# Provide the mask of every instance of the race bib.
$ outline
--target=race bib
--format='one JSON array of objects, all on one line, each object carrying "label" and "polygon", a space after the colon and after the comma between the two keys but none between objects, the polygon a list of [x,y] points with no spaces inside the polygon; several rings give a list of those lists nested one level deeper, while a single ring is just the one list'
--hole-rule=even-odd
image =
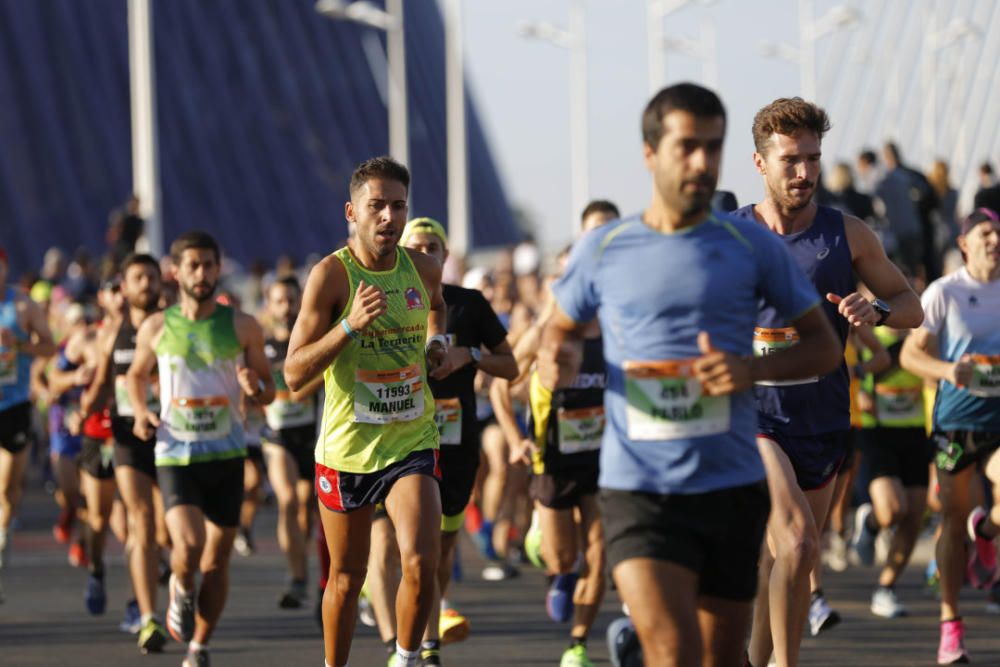
[{"label": "race bib", "polygon": [[971,394],[982,397],[1000,397],[1000,355],[988,355],[972,354],[973,367],[972,376],[968,389]]},{"label": "race bib", "polygon": [[596,450],[600,448],[605,425],[605,415],[603,406],[573,409],[559,408],[557,416],[558,420],[558,432],[559,438],[558,445],[560,453],[567,455]]},{"label": "race bib", "polygon": [[[756,327],[754,331],[753,344],[753,352],[756,357],[762,357],[793,346],[797,344],[799,340],[798,335],[794,328],[789,327],[781,328],[770,328]],[[759,381],[755,384],[765,386],[787,386],[807,384],[818,382],[818,376],[800,379],[776,381],[772,380],[766,381]]]},{"label": "race bib", "polygon": [[17,351],[14,349],[0,349],[0,386],[9,386],[17,383]]},{"label": "race bib", "polygon": [[[135,411],[130,401],[127,389],[126,376],[122,375],[118,375],[115,379],[115,396],[116,410],[119,417],[135,417]],[[159,400],[155,389],[158,385],[158,379],[152,378],[147,388],[147,407],[150,411],[158,414],[160,410]]]},{"label": "race bib", "polygon": [[404,368],[382,371],[358,369],[356,373],[356,379],[354,392],[355,422],[377,424],[383,424],[399,421],[411,421],[421,416],[424,410],[423,397],[423,383],[419,368],[415,364]]},{"label": "race bib", "polygon": [[171,416],[167,428],[174,438],[181,441],[201,441],[222,439],[229,435],[232,425],[231,407],[225,395],[199,398],[174,398],[171,405]]},{"label": "race bib", "polygon": [[896,387],[880,385],[875,385],[875,392],[876,405],[879,422],[924,420],[924,414],[922,387]]},{"label": "race bib", "polygon": [[462,410],[459,398],[444,398],[435,400],[435,420],[440,436],[440,445],[456,445],[461,444],[462,428]]},{"label": "race bib", "polygon": [[292,401],[290,392],[285,390],[278,390],[274,401],[265,407],[265,412],[267,424],[271,429],[278,430],[313,424],[315,420],[315,396],[310,396],[300,401]]},{"label": "race bib", "polygon": [[626,392],[626,413],[628,437],[633,440],[663,440],[720,434],[730,430],[730,396],[715,397],[703,396],[701,384],[693,375],[693,359],[649,362],[626,361],[624,365]]}]

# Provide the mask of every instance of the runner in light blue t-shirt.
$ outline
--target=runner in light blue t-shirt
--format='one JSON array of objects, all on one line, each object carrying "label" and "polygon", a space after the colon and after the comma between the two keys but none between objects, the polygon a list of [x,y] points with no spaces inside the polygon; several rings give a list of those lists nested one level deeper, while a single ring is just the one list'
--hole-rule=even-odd
[{"label": "runner in light blue t-shirt", "polygon": [[[709,206],[718,176],[726,121],[723,105],[713,92],[692,84],[677,84],[656,94],[643,115],[644,159],[655,181],[652,202],[645,212],[587,234],[575,248],[564,276],[554,288],[558,307],[544,330],[538,377],[548,389],[565,386],[577,373],[582,326],[599,314],[608,376],[605,404],[607,420],[601,452],[600,501],[609,562],[619,592],[631,610],[647,664],[697,663],[704,650],[706,662],[739,664],[756,586],[756,565],[769,507],[763,468],[754,443],[756,417],[751,388],[755,380],[777,380],[829,372],[840,362],[834,331],[818,306],[820,298],[779,241],[753,224],[710,212]],[[767,300],[793,324],[801,340],[798,345],[757,360],[750,357],[759,298]],[[689,639],[698,635],[700,614],[705,647]]]}]

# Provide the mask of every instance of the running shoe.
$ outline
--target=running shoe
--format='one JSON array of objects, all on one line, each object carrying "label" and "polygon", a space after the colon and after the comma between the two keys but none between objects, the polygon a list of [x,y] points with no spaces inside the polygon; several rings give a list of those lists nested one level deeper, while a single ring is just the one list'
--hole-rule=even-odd
[{"label": "running shoe", "polygon": [[118,628],[123,632],[134,634],[140,632],[142,625],[142,620],[140,611],[136,600],[132,599],[127,602],[123,619],[120,623]]},{"label": "running shoe", "polygon": [[1000,615],[1000,583],[995,583],[988,594],[985,608],[985,612],[990,615]]},{"label": "running shoe", "polygon": [[441,609],[439,623],[439,633],[440,641],[442,645],[463,641],[469,636],[471,628],[469,621],[454,608]]},{"label": "running shoe", "polygon": [[73,542],[68,549],[67,561],[72,567],[83,568],[89,567],[89,560],[81,542]]},{"label": "running shoe", "polygon": [[869,526],[869,519],[873,513],[873,506],[869,503],[865,503],[858,508],[855,514],[854,525],[854,531],[851,544],[851,552],[860,565],[869,566],[873,565],[875,560],[875,544],[877,536],[877,531],[873,531]]},{"label": "running shoe", "polygon": [[206,649],[193,650],[189,648],[185,658],[182,663],[182,667],[210,667],[210,659],[208,650]]},{"label": "running shoe", "polygon": [[158,570],[158,585],[164,587],[168,585],[172,573],[169,562],[167,559],[161,557],[159,561]]},{"label": "running shoe", "polygon": [[366,627],[376,627],[377,623],[371,603],[366,591],[363,588],[358,600],[358,607],[359,619]]},{"label": "running shoe", "polygon": [[142,654],[157,653],[161,653],[167,641],[167,633],[164,627],[154,618],[149,618],[139,631],[137,644]]},{"label": "running shoe", "polygon": [[832,571],[839,572],[845,571],[848,567],[848,547],[847,540],[837,532],[831,532],[829,538],[829,547],[825,554],[825,560],[827,565]]},{"label": "running shoe", "polygon": [[908,615],[907,609],[899,600],[894,590],[890,588],[879,586],[872,595],[871,610],[874,615],[884,618],[891,619]]},{"label": "running shoe", "polygon": [[72,515],[68,512],[61,512],[58,520],[53,526],[52,530],[54,539],[60,544],[66,544],[71,540]]},{"label": "running shoe", "polygon": [[248,529],[240,528],[235,538],[233,547],[237,554],[243,557],[247,557],[252,556],[255,552],[255,546],[249,531]]},{"label": "running shoe", "polygon": [[195,598],[193,591],[183,595],[178,592],[176,577],[172,574],[169,584],[169,602],[167,614],[167,628],[171,636],[177,641],[183,643],[190,642],[193,635],[195,623]]},{"label": "running shoe", "polygon": [[961,620],[941,622],[941,635],[937,657],[938,665],[961,664],[969,663],[969,657],[964,645],[964,627]]},{"label": "running shoe", "polygon": [[280,608],[285,609],[298,609],[302,607],[307,598],[306,585],[304,581],[291,581],[288,589],[281,597],[278,603]]},{"label": "running shoe", "polygon": [[594,667],[594,663],[589,658],[587,654],[586,647],[582,644],[578,644],[567,649],[562,655],[560,663],[560,667]]},{"label": "running shoe", "polygon": [[4,567],[5,563],[9,563],[11,543],[12,541],[8,531],[0,530],[0,570]]},{"label": "running shoe", "polygon": [[940,573],[937,566],[936,559],[932,558],[928,563],[925,572],[925,582],[927,590],[936,597],[940,597]]},{"label": "running shoe", "polygon": [[530,563],[536,567],[541,569],[545,569],[545,564],[542,558],[541,551],[542,534],[537,509],[532,514],[531,524],[525,536],[524,545],[524,551]]},{"label": "running shoe", "polygon": [[643,658],[641,648],[637,633],[630,618],[621,616],[608,625],[607,634],[608,653],[613,667],[643,667]]},{"label": "running shoe", "polygon": [[478,531],[472,535],[473,540],[480,552],[486,560],[497,560],[498,556],[493,543],[493,522],[483,521]]},{"label": "running shoe", "polygon": [[107,599],[104,584],[103,578],[93,575],[89,575],[84,597],[86,606],[90,614],[95,615],[100,615],[105,612]]},{"label": "running shoe", "polygon": [[809,615],[810,633],[813,637],[817,636],[822,632],[826,631],[837,625],[841,619],[838,613],[830,607],[822,596],[817,596],[812,600],[809,610]]},{"label": "running shoe", "polygon": [[988,519],[988,513],[981,507],[976,507],[970,514],[967,521],[967,528],[969,537],[973,542],[973,547],[970,551],[967,573],[968,581],[975,587],[981,589],[989,589],[997,580],[998,573],[997,560],[997,547],[992,539],[984,538],[977,532],[977,528]]},{"label": "running shoe", "polygon": [[502,581],[518,577],[520,573],[515,567],[506,562],[498,560],[487,565],[482,571],[481,577],[487,581]]},{"label": "running shoe", "polygon": [[470,535],[474,535],[479,532],[482,522],[482,515],[478,506],[474,503],[470,502],[465,511],[465,529]]},{"label": "running shoe", "polygon": [[574,609],[573,596],[579,575],[575,572],[555,576],[546,595],[546,610],[549,618],[558,623],[568,622],[572,617]]},{"label": "running shoe", "polygon": [[420,654],[419,667],[439,667],[442,665],[439,648],[422,648]]}]

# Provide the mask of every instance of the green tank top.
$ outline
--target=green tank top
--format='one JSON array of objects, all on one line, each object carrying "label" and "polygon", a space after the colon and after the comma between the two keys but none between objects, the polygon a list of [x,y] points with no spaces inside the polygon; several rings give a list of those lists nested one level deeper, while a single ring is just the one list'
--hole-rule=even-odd
[{"label": "green tank top", "polygon": [[[923,427],[925,423],[923,391],[923,383],[920,378],[901,368],[898,363],[899,351],[904,340],[899,334],[886,327],[875,327],[874,333],[893,358],[893,365],[876,379],[873,375],[869,374],[862,383],[863,390],[871,395],[875,403],[875,415],[866,413],[862,415],[862,423],[865,428],[877,426],[894,428]],[[863,359],[870,359],[872,354],[866,349],[863,354]]]},{"label": "green tank top", "polygon": [[181,313],[179,305],[165,309],[163,332],[155,348],[160,384],[161,424],[158,430],[155,457],[157,466],[173,466],[246,456],[245,438],[240,411],[241,390],[237,378],[238,367],[243,361],[243,352],[235,329],[234,310],[218,304],[212,315],[202,320],[190,320]]},{"label": "green tank top", "polygon": [[381,470],[416,451],[438,447],[439,435],[434,419],[434,400],[427,382],[425,351],[430,300],[419,274],[406,251],[397,247],[396,265],[388,271],[371,271],[361,266],[346,247],[333,253],[344,266],[348,279],[349,301],[334,322],[335,327],[349,313],[359,281],[378,286],[387,293],[388,310],[343,349],[324,372],[325,394],[322,423],[315,452],[316,462],[335,470],[352,473],[369,473]]}]

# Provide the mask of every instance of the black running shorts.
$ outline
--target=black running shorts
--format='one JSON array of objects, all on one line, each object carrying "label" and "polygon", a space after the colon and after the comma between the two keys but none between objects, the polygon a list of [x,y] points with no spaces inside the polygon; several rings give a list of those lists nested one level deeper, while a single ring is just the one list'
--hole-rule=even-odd
[{"label": "black running shorts", "polygon": [[749,485],[698,494],[671,495],[603,489],[599,493],[599,504],[605,539],[607,559],[610,571],[628,559],[647,558],[672,562],[694,571],[699,577],[699,594],[737,601],[752,601],[757,591],[758,561],[770,508],[770,503],[766,481]]},{"label": "black running shorts", "polygon": [[939,471],[950,473],[957,473],[972,465],[979,464],[985,464],[988,459],[1000,446],[1000,432],[957,431],[934,431],[930,438],[936,466]]},{"label": "black running shorts", "polygon": [[114,478],[114,441],[110,439],[98,439],[84,436],[82,440],[82,447],[80,461],[81,469],[91,476],[101,480],[109,480]]},{"label": "black running shorts", "polygon": [[313,480],[315,472],[315,451],[317,436],[317,431],[315,423],[303,426],[282,429],[274,433],[273,437],[263,437],[265,443],[281,446],[289,452],[296,464],[300,479],[309,481]]},{"label": "black running shorts", "polygon": [[594,467],[532,475],[529,484],[529,493],[531,498],[545,507],[556,510],[565,510],[579,506],[583,497],[596,494],[598,490],[598,467]]},{"label": "black running shorts", "polygon": [[912,427],[898,428],[878,427],[864,430],[864,436],[862,442],[862,462],[871,480],[881,477],[893,477],[900,480],[904,488],[912,488],[927,487],[929,480],[929,464],[931,460],[931,451],[925,429],[921,427]]},{"label": "black running shorts", "polygon": [[31,441],[31,402],[24,402],[6,409],[0,413],[0,447],[15,455],[25,449]]},{"label": "black running shorts", "polygon": [[198,507],[209,521],[221,527],[238,527],[244,491],[244,459],[243,456],[225,460],[194,463],[184,466],[159,466],[156,470],[166,512],[180,505],[192,505]]}]

